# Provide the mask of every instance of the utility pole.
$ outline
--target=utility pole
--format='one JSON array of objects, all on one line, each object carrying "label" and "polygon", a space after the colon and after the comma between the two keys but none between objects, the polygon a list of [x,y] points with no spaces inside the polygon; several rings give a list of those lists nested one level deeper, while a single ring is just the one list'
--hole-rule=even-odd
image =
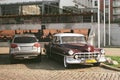
[{"label": "utility pole", "polygon": [[110,23],[111,19],[110,15],[111,17],[111,13],[110,9],[111,11],[110,5],[111,7],[111,0],[109,0],[109,14],[108,12],[109,16],[108,18],[109,22],[109,47],[111,44],[111,39],[110,38],[111,34],[110,31],[111,33],[111,28]]},{"label": "utility pole", "polygon": [[104,46],[106,46],[106,1],[104,0]]},{"label": "utility pole", "polygon": [[98,0],[98,48],[100,48],[100,0]]}]

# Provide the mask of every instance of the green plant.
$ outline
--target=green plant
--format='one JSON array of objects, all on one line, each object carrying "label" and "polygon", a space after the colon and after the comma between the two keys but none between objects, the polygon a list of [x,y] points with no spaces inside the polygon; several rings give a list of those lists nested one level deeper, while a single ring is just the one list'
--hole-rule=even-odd
[{"label": "green plant", "polygon": [[117,65],[113,65],[108,63],[104,63],[106,64],[114,67],[120,68],[120,56],[106,56],[109,57],[113,60],[117,61],[119,64]]}]

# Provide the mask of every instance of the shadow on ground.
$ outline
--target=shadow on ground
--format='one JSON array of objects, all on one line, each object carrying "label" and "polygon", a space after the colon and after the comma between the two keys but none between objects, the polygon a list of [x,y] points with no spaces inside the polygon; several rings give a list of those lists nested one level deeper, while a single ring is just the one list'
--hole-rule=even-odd
[{"label": "shadow on ground", "polygon": [[[51,70],[65,70],[65,68],[64,68],[62,63],[56,62],[58,61],[48,59],[45,55],[42,55],[42,61],[41,62],[37,62],[34,60],[21,60],[19,61],[18,59],[18,62],[14,64],[14,66],[18,64],[22,64],[26,66],[27,68],[32,69],[36,69]],[[7,66],[8,65],[12,67],[13,64],[10,64],[9,55],[7,54],[3,54],[1,55],[0,56],[0,65],[6,65]],[[71,65],[69,69],[83,69],[93,67],[92,65]]]}]

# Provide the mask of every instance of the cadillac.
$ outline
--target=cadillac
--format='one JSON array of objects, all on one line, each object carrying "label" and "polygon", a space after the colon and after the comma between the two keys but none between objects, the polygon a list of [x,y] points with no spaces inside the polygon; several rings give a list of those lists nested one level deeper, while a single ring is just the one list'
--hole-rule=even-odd
[{"label": "cadillac", "polygon": [[105,62],[106,60],[105,56],[105,52],[104,49],[99,48],[95,48],[95,47],[87,43],[87,41],[84,35],[75,33],[59,33],[54,35],[53,36],[53,37],[51,41],[47,44],[45,45],[46,53],[49,58],[53,58],[59,61],[63,61],[64,67],[67,68],[68,68],[70,64],[92,64],[96,66],[99,66],[101,62]]}]

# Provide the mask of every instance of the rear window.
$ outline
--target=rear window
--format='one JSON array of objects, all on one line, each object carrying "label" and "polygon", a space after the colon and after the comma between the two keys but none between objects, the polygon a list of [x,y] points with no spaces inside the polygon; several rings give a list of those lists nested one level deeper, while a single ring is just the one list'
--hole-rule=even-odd
[{"label": "rear window", "polygon": [[36,38],[34,37],[17,37],[14,39],[14,43],[30,43],[37,42]]}]

